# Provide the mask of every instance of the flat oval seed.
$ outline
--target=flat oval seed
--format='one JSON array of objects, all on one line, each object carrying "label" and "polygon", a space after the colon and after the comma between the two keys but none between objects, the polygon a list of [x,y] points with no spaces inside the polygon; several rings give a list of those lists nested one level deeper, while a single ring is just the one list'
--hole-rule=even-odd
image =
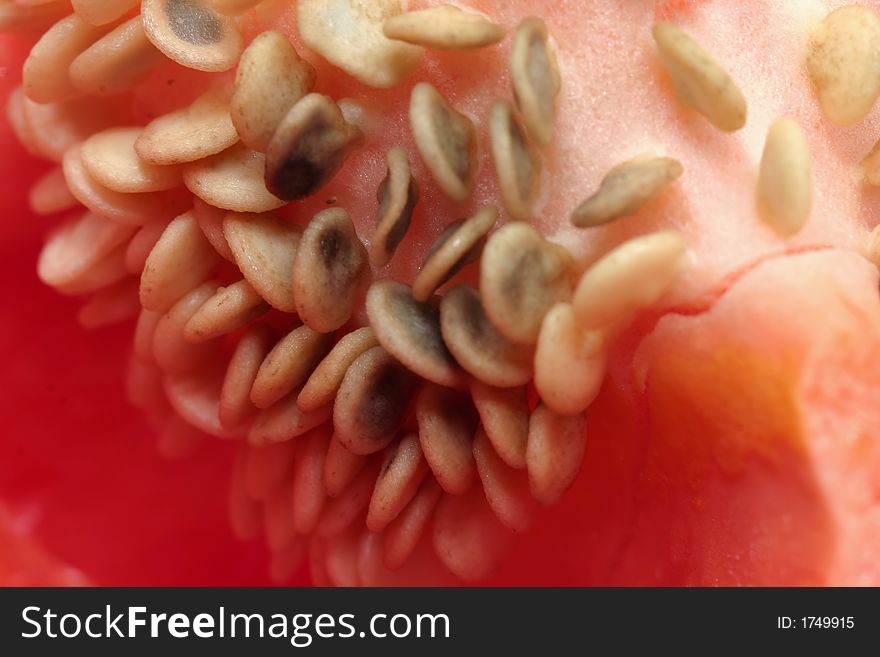
[{"label": "flat oval seed", "polygon": [[346,530],[366,509],[369,503],[378,471],[377,466],[369,466],[362,470],[355,480],[346,489],[343,494],[331,501],[326,507],[316,530],[317,535],[324,538],[337,536]]},{"label": "flat oval seed", "polygon": [[537,339],[543,317],[552,305],[570,298],[572,286],[572,257],[564,248],[546,240],[531,226],[518,222],[505,225],[490,237],[483,252],[480,276],[480,289],[486,314],[499,333],[516,343],[533,344]]},{"label": "flat oval seed", "polygon": [[370,248],[370,263],[375,267],[382,267],[388,264],[411,224],[413,210],[419,198],[418,185],[412,177],[409,159],[404,149],[396,147],[389,150],[387,154],[388,172],[377,190],[377,199],[379,203],[376,228]]},{"label": "flat oval seed", "polygon": [[159,117],[147,125],[135,143],[135,151],[147,162],[158,165],[170,165],[196,161],[226,151],[240,139],[231,119],[228,99],[222,91],[211,90],[202,95],[189,106]]},{"label": "flat oval seed", "polygon": [[293,277],[294,295],[297,312],[304,323],[321,332],[331,332],[341,327],[350,319],[356,304],[369,281],[370,275],[367,252],[357,235],[355,228],[347,212],[341,208],[331,208],[316,214],[303,233],[298,247],[294,264]]},{"label": "flat oval seed", "polygon": [[526,459],[531,491],[536,500],[543,505],[551,505],[557,502],[574,481],[579,473],[585,452],[587,439],[584,414],[562,415],[554,412],[544,405],[540,405],[533,413],[530,420]]},{"label": "flat oval seed", "polygon": [[232,120],[243,142],[251,149],[262,152],[266,151],[273,133],[290,108],[306,94],[314,85],[316,74],[314,67],[300,57],[285,35],[275,31],[267,31],[257,36],[244,51],[239,62],[230,109]]},{"label": "flat oval seed", "polygon": [[241,425],[255,413],[256,409],[250,398],[250,392],[260,367],[270,349],[270,334],[265,326],[255,325],[244,334],[236,346],[226,371],[220,396],[219,417],[221,424],[228,429]]},{"label": "flat oval seed", "polygon": [[392,280],[383,280],[373,284],[367,294],[366,307],[370,323],[380,344],[409,369],[430,381],[452,387],[463,387],[467,378],[456,362],[443,341],[440,325],[437,298],[425,303],[414,300],[408,286]]},{"label": "flat oval seed", "polygon": [[478,421],[478,416],[468,395],[433,384],[428,384],[421,392],[416,403],[416,414],[422,450],[428,463],[438,482],[445,491],[454,495],[463,494],[470,486],[476,472],[472,444]]},{"label": "flat oval seed", "polygon": [[223,221],[223,234],[241,272],[248,281],[271,306],[284,312],[293,313],[296,309],[293,293],[293,266],[301,234],[299,229],[270,214],[243,214],[229,213]]},{"label": "flat oval seed", "polygon": [[76,57],[95,42],[109,32],[112,26],[95,26],[87,23],[74,13],[60,20],[45,32],[40,39],[33,47],[23,65],[23,87],[28,98],[39,103],[51,103],[67,100],[79,95],[68,75],[69,67]]},{"label": "flat oval seed", "polygon": [[311,534],[317,526],[327,499],[323,483],[324,464],[330,443],[332,426],[325,423],[303,436],[303,446],[294,467],[293,502],[293,524],[299,534]]},{"label": "flat oval seed", "polygon": [[185,374],[198,368],[216,355],[217,342],[210,341],[195,345],[185,340],[183,333],[185,325],[197,310],[216,292],[217,282],[209,281],[190,291],[169,309],[158,322],[153,337],[153,353],[157,364],[162,371],[169,374]]},{"label": "flat oval seed", "polygon": [[[27,134],[23,141],[27,146],[41,155],[56,162],[62,162],[67,151],[86,139],[92,134],[106,128],[123,122],[127,110],[122,107],[122,103],[111,101],[96,103],[91,99],[79,99],[61,103],[42,104],[24,97],[22,104],[22,121]],[[10,97],[10,103],[16,97],[14,92]]]},{"label": "flat oval seed", "polygon": [[222,14],[232,16],[237,16],[259,5],[263,0],[205,0],[209,7]]},{"label": "flat oval seed", "polygon": [[56,291],[66,295],[86,295],[100,290],[125,279],[128,275],[125,265],[125,245],[117,248],[101,259],[75,279],[67,283],[55,287]]},{"label": "flat oval seed", "polygon": [[683,168],[680,162],[672,158],[642,155],[619,164],[610,169],[601,182],[599,190],[577,207],[570,218],[574,226],[587,227],[603,225],[621,217],[637,212],[642,206],[661,193],[666,187],[683,173]]},{"label": "flat oval seed", "polygon": [[162,191],[175,188],[182,183],[182,174],[179,166],[163,167],[150,164],[142,160],[134,150],[134,145],[142,129],[138,127],[116,127],[97,133],[88,138],[82,145],[81,155],[83,164],[90,175],[100,184],[113,191],[127,193]]},{"label": "flat oval seed", "polygon": [[189,196],[178,190],[129,194],[112,191],[97,182],[87,171],[82,161],[80,145],[69,149],[65,155],[62,163],[65,179],[72,195],[83,205],[99,216],[118,223],[136,226],[175,216],[184,210],[191,202]]},{"label": "flat oval seed", "polygon": [[330,443],[324,463],[324,482],[325,490],[328,496],[334,498],[342,494],[348,486],[357,476],[366,464],[367,457],[354,454],[345,447],[334,433]]},{"label": "flat oval seed", "polygon": [[70,65],[69,74],[73,86],[83,94],[105,96],[121,93],[134,86],[160,65],[169,60],[155,48],[145,34],[141,17],[137,15],[94,43],[77,56]]},{"label": "flat oval seed", "polygon": [[252,445],[263,445],[291,440],[328,421],[332,415],[333,410],[331,406],[324,407],[311,412],[303,412],[296,404],[296,393],[293,393],[268,409],[260,411],[254,420],[247,437],[248,443]]},{"label": "flat oval seed", "polygon": [[219,403],[223,373],[222,364],[216,361],[214,355],[212,362],[196,367],[193,371],[180,375],[171,374],[165,377],[164,386],[169,402],[177,414],[189,424],[210,436],[227,439],[232,438],[237,439],[243,437],[238,428],[229,431],[223,428],[219,420]]},{"label": "flat oval seed", "polygon": [[443,493],[442,489],[433,477],[429,476],[424,479],[416,494],[406,507],[385,530],[382,535],[384,563],[389,569],[398,569],[409,559],[425,532],[432,518],[436,505]]},{"label": "flat oval seed", "polygon": [[125,265],[129,273],[140,276],[144,269],[147,259],[169,223],[160,220],[141,226],[127,245],[125,256]]},{"label": "flat oval seed", "polygon": [[510,533],[497,519],[479,488],[475,487],[465,495],[444,495],[439,502],[435,513],[433,529],[433,544],[438,557],[453,574],[465,581],[475,581],[489,576],[500,566],[512,541]]},{"label": "flat oval seed", "polygon": [[835,9],[810,33],[807,56],[807,67],[823,112],[833,123],[845,126],[859,121],[869,113],[880,93],[880,16],[871,8],[859,5],[851,5]]},{"label": "flat oval seed", "polygon": [[535,354],[535,386],[543,402],[553,410],[561,414],[574,414],[582,412],[591,404],[598,394],[604,378],[606,361],[603,333],[596,331],[584,331],[577,325],[572,305],[561,303],[553,307],[544,318]]},{"label": "flat oval seed", "polygon": [[37,266],[37,272],[41,281],[54,288],[64,287],[74,284],[88,272],[116,249],[125,244],[134,232],[134,228],[111,223],[89,212],[67,221],[52,232],[41,250]]},{"label": "flat oval seed", "polygon": [[486,235],[494,225],[498,217],[497,211],[492,205],[479,209],[474,216],[464,221],[456,222],[448,226],[433,244],[412,285],[413,298],[424,303],[432,296],[436,289],[453,277],[462,267],[478,258],[484,244]]},{"label": "flat oval seed", "polygon": [[186,339],[194,343],[226,335],[249,324],[253,320],[268,311],[269,306],[247,281],[243,279],[227,286],[219,288],[213,297],[204,304],[188,322],[184,331]]},{"label": "flat oval seed", "polygon": [[496,388],[475,380],[471,385],[471,395],[480,417],[481,424],[489,440],[502,460],[512,468],[521,469],[526,468],[526,453],[530,414],[526,391],[526,387],[514,388]]},{"label": "flat oval seed", "polygon": [[197,218],[202,232],[220,256],[230,262],[235,262],[234,256],[226,240],[223,230],[223,222],[228,212],[209,205],[197,197],[193,197],[193,211]]},{"label": "flat oval seed", "polygon": [[264,360],[260,368],[251,390],[251,399],[258,408],[267,408],[274,404],[305,382],[318,364],[329,351],[333,343],[333,335],[319,333],[304,325],[294,329],[279,341]]},{"label": "flat oval seed", "polygon": [[347,449],[356,454],[367,455],[381,450],[394,439],[403,421],[416,385],[416,377],[398,362],[381,347],[377,346],[369,349],[356,358],[347,371],[339,388],[334,406],[333,420],[337,438]]},{"label": "flat oval seed", "polygon": [[422,159],[443,191],[452,199],[458,201],[465,201],[472,191],[477,167],[475,126],[471,120],[451,107],[433,86],[425,81],[414,86],[411,94],[409,116],[414,139]]},{"label": "flat oval seed", "polygon": [[526,220],[531,216],[532,210],[540,189],[542,163],[540,157],[514,113],[513,107],[507,100],[497,100],[490,109],[489,128],[493,159],[500,192],[506,209],[514,220]]},{"label": "flat oval seed", "polygon": [[258,447],[244,446],[244,483],[247,494],[253,499],[266,500],[284,481],[291,472],[297,452],[297,445],[292,442],[285,442]]},{"label": "flat oval seed", "polygon": [[439,5],[390,17],[384,22],[383,31],[386,37],[425,47],[446,50],[459,50],[479,48],[496,43],[505,37],[505,29],[479,14],[465,11],[451,5]]},{"label": "flat oval seed", "polygon": [[16,5],[11,3],[7,1],[0,5],[0,32],[9,33],[27,33],[42,34],[54,24],[69,14],[70,10],[66,3],[62,1],[30,6]]},{"label": "flat oval seed", "polygon": [[266,161],[265,156],[261,153],[250,150],[242,144],[236,144],[223,152],[200,161],[188,164],[184,169],[183,176],[186,187],[194,194],[209,204],[216,207],[237,212],[266,212],[286,205],[283,201],[272,194],[266,187],[265,181]]},{"label": "flat oval seed", "polygon": [[761,160],[757,188],[757,201],[759,213],[763,220],[782,236],[794,235],[804,226],[810,213],[812,200],[811,167],[809,146],[801,127],[794,119],[783,117],[775,121],[769,128]]},{"label": "flat oval seed", "polygon": [[155,361],[152,351],[152,342],[156,327],[162,316],[160,312],[142,309],[138,317],[135,328],[133,344],[133,349],[134,355],[139,362],[145,364],[153,364]]},{"label": "flat oval seed", "polygon": [[169,223],[148,257],[141,278],[140,296],[143,307],[152,310],[165,311],[191,290],[209,278],[221,260],[204,236],[192,211],[179,216]]},{"label": "flat oval seed", "polygon": [[527,472],[512,468],[499,458],[493,446],[481,426],[477,431],[473,446],[475,460],[487,502],[503,525],[515,533],[525,532],[531,526],[535,505],[530,489]]},{"label": "flat oval seed", "polygon": [[747,114],[746,101],[737,85],[711,54],[678,27],[666,22],[658,22],[653,27],[652,34],[657,46],[660,58],[672,81],[677,99],[681,104],[694,109],[703,115],[717,128],[726,132],[737,131],[745,125]]},{"label": "flat oval seed", "polygon": [[209,72],[227,71],[236,64],[243,48],[243,40],[233,19],[216,13],[197,0],[142,0],[141,10],[147,35],[156,47],[171,59],[188,68]]},{"label": "flat oval seed", "polygon": [[308,196],[327,183],[339,170],[352,150],[360,144],[364,135],[358,127],[346,121],[337,104],[329,97],[321,94],[311,93],[299,100],[283,117],[271,137],[266,152],[265,185],[272,193],[285,200],[294,200]]},{"label": "flat oval seed", "polygon": [[521,22],[514,35],[510,61],[510,68],[514,99],[522,115],[531,138],[539,145],[546,146],[552,142],[554,131],[556,98],[561,90],[561,78],[555,52],[550,43],[546,25],[540,18],[528,17]]},{"label": "flat oval seed", "polygon": [[328,403],[332,403],[347,371],[356,358],[369,349],[378,345],[375,335],[370,327],[363,327],[346,335],[338,341],[330,352],[315,369],[300,392],[297,402],[303,410],[312,410]]},{"label": "flat oval seed", "polygon": [[93,25],[102,25],[113,22],[124,15],[131,9],[139,4],[139,0],[70,0],[75,13],[86,22]]},{"label": "flat oval seed", "polygon": [[486,316],[478,291],[468,285],[459,285],[449,291],[444,297],[440,305],[441,330],[445,344],[460,365],[476,378],[493,386],[508,387],[525,385],[532,377],[532,349],[526,346],[514,344],[498,333]]},{"label": "flat oval seed", "polygon": [[686,263],[687,251],[685,243],[678,232],[667,230],[631,239],[606,254],[586,271],[578,284],[572,303],[578,325],[585,330],[605,329],[612,326],[631,313],[654,304],[670,289]]},{"label": "flat oval seed", "polygon": [[368,529],[373,532],[381,532],[400,514],[415,495],[429,470],[423,454],[417,434],[408,434],[401,439],[388,455],[377,478],[368,509],[366,524]]},{"label": "flat oval seed", "polygon": [[74,208],[79,204],[70,192],[64,179],[63,171],[60,167],[56,167],[40,178],[29,190],[29,206],[35,214],[48,215]]},{"label": "flat oval seed", "polygon": [[421,59],[423,52],[422,48],[386,38],[382,30],[384,22],[389,18],[402,12],[401,0],[298,0],[297,5],[297,27],[304,43],[327,60],[367,85],[380,88],[393,87],[415,70]]}]

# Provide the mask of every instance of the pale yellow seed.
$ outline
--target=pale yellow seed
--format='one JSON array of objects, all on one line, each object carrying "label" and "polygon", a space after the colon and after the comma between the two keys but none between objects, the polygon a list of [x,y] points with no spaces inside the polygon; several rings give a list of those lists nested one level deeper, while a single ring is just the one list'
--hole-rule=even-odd
[{"label": "pale yellow seed", "polygon": [[791,118],[783,117],[774,122],[769,129],[761,161],[757,189],[757,202],[759,213],[763,220],[782,236],[789,236],[798,232],[804,225],[810,213],[812,193],[810,152],[806,138],[799,124]]},{"label": "pale yellow seed", "polygon": [[716,127],[725,132],[733,132],[745,126],[747,114],[746,100],[735,82],[710,53],[679,27],[666,22],[659,22],[654,25],[652,32],[662,62],[673,83],[676,96],[683,105],[690,107],[702,114]]},{"label": "pale yellow seed", "polygon": [[430,48],[450,50],[475,49],[496,43],[505,37],[505,29],[479,14],[462,10],[452,5],[440,5],[432,7],[408,12],[388,18],[384,23],[383,30],[386,37]]},{"label": "pale yellow seed", "polygon": [[100,184],[113,191],[127,193],[162,191],[172,189],[182,184],[182,172],[180,166],[158,166],[147,163],[136,153],[134,145],[142,130],[138,127],[119,127],[109,129],[93,135],[83,143],[81,154],[83,164],[90,175]]},{"label": "pale yellow seed", "polygon": [[807,67],[823,111],[827,118],[838,125],[850,125],[864,118],[870,111],[880,92],[880,16],[871,8],[859,5],[850,5],[833,10],[810,34],[807,57]]},{"label": "pale yellow seed", "polygon": [[584,331],[577,324],[572,306],[567,303],[560,303],[553,307],[544,318],[536,349],[534,382],[539,395],[546,405],[556,412],[569,415],[583,412],[597,396],[604,379],[606,358],[603,333],[596,331]]},{"label": "pale yellow seed", "polygon": [[297,0],[297,26],[304,43],[333,64],[369,86],[383,88],[394,86],[410,75],[418,65],[423,55],[423,48],[386,38],[382,31],[384,22],[391,17],[399,14],[404,10],[400,0]]},{"label": "pale yellow seed", "polygon": [[605,255],[585,272],[577,286],[572,303],[578,325],[585,330],[609,329],[637,310],[651,306],[670,290],[686,262],[687,248],[682,238],[676,231],[666,230],[631,239]]}]

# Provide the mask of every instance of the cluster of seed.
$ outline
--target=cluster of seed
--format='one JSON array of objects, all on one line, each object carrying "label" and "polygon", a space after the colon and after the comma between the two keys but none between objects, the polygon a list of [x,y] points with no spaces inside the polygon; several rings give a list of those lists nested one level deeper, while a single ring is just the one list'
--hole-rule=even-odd
[{"label": "cluster of seed", "polygon": [[[374,269],[390,262],[409,229],[420,192],[405,149],[387,152],[387,175],[377,190],[377,224],[367,249],[346,210],[335,207],[316,214],[303,231],[271,212],[324,186],[365,138],[343,103],[314,92],[315,70],[279,32],[263,32],[245,48],[236,17],[260,4],[260,0],[85,0],[30,2],[0,4],[0,28],[44,32],[25,63],[23,86],[11,96],[7,113],[19,139],[33,152],[61,164],[30,190],[34,212],[50,214],[85,206],[87,212],[66,221],[53,233],[40,256],[39,275],[65,294],[90,295],[79,316],[83,326],[98,326],[138,315],[129,381],[130,397],[158,422],[164,452],[187,453],[203,433],[242,441],[231,489],[232,524],[243,538],[264,529],[273,554],[273,574],[284,580],[310,549],[316,580],[355,583],[352,562],[401,568],[427,536],[447,569],[462,578],[481,578],[497,565],[505,541],[486,538],[496,531],[527,531],[536,505],[557,502],[577,475],[586,447],[585,411],[600,391],[609,344],[633,313],[662,299],[687,262],[686,245],[674,230],[632,238],[580,273],[570,253],[528,225],[541,185],[542,150],[552,143],[560,72],[544,21],[528,17],[514,31],[510,63],[513,101],[498,99],[487,111],[491,149],[502,205],[513,221],[493,230],[500,212],[488,205],[440,233],[412,284],[374,278]],[[396,85],[414,70],[425,48],[482,48],[501,41],[507,30],[482,16],[445,5],[402,14],[397,0],[298,0],[298,28],[305,43],[345,72],[374,87]],[[453,200],[471,196],[477,164],[476,128],[426,81],[413,87],[408,115],[418,153],[440,188]],[[719,64],[680,28],[661,22],[653,34],[678,98],[724,131],[739,129],[746,120],[745,99]],[[771,128],[761,166],[757,197],[764,218],[783,234],[798,231],[810,211],[809,151],[797,123],[783,118]],[[570,218],[577,227],[598,226],[637,211],[683,174],[675,158],[644,155],[615,166]],[[126,126],[125,110],[113,101],[167,59],[207,73],[238,68],[231,91],[219,85],[188,105],[141,126]],[[479,289],[466,284],[435,294],[460,268],[479,260]],[[481,490],[494,519],[471,500]],[[843,91],[822,88],[823,108]],[[810,69],[821,70],[821,53],[813,52]],[[362,301],[368,323],[357,325]]]}]

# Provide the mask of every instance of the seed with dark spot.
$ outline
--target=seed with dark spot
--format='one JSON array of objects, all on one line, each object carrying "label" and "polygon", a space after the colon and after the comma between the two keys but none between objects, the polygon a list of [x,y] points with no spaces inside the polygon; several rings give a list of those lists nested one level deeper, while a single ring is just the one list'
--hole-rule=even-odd
[{"label": "seed with dark spot", "polygon": [[528,220],[540,188],[541,161],[539,154],[530,141],[514,112],[513,106],[507,100],[498,100],[491,107],[489,128],[496,174],[505,208],[515,220]]},{"label": "seed with dark spot", "polygon": [[461,365],[476,378],[494,386],[507,387],[525,385],[532,377],[532,351],[530,347],[511,342],[497,331],[486,316],[478,291],[468,285],[459,285],[450,290],[444,297],[440,307],[442,332],[445,343]]},{"label": "seed with dark spot", "polygon": [[328,332],[338,329],[351,317],[355,304],[365,288],[369,275],[366,249],[360,241],[348,213],[343,208],[330,208],[315,215],[303,235],[298,247],[294,264],[293,276],[294,294],[297,311],[303,321],[316,330]]},{"label": "seed with dark spot", "polygon": [[495,223],[498,215],[497,210],[492,205],[480,209],[473,217],[466,220],[454,222],[445,229],[431,247],[419,273],[413,283],[413,296],[420,301],[425,301],[442,285],[455,275],[463,266],[476,259],[481,251],[485,242],[485,236]]},{"label": "seed with dark spot", "polygon": [[363,140],[363,134],[358,127],[346,122],[337,104],[327,96],[313,93],[307,95],[295,104],[280,122],[269,143],[266,153],[266,186],[275,196],[289,201],[309,196],[331,179],[341,167],[350,153]]},{"label": "seed with dark spot", "polygon": [[417,378],[382,348],[377,346],[370,349],[358,356],[347,371],[338,392],[334,406],[333,419],[337,439],[354,454],[370,454],[382,449],[393,440],[403,421],[412,396]]},{"label": "seed with dark spot", "polygon": [[554,132],[555,100],[560,91],[561,79],[555,55],[550,44],[546,25],[540,18],[530,17],[521,22],[515,34],[511,51],[510,67],[514,96],[532,138],[542,146],[547,146],[552,140]]},{"label": "seed with dark spot", "polygon": [[439,484],[450,494],[462,494],[469,488],[476,471],[472,450],[472,442],[478,423],[478,416],[469,395],[429,383],[420,394],[416,403],[416,412],[422,449],[430,467]]},{"label": "seed with dark spot", "polygon": [[467,377],[457,364],[443,341],[440,329],[438,299],[433,298],[426,302],[419,302],[413,297],[409,287],[396,281],[385,280],[374,283],[367,294],[366,307],[371,324],[381,345],[411,370],[430,381],[452,387],[460,387],[465,385]]},{"label": "seed with dark spot", "polygon": [[166,6],[169,28],[180,38],[196,45],[208,45],[218,42],[223,36],[222,25],[214,12],[189,0],[168,0]]},{"label": "seed with dark spot", "polygon": [[469,118],[452,108],[432,85],[423,81],[413,88],[410,104],[410,120],[412,132],[421,157],[444,192],[453,200],[464,201],[472,191],[476,166],[476,133],[473,123]]},{"label": "seed with dark spot", "polygon": [[490,237],[484,250],[481,264],[480,289],[486,314],[499,333],[517,343],[532,344],[536,342],[544,316],[556,302],[570,300],[573,285],[572,256],[562,247],[546,240],[539,232],[525,223],[518,222],[505,225]]},{"label": "seed with dark spot", "polygon": [[370,262],[375,267],[382,267],[388,263],[408,230],[412,219],[412,214],[419,197],[418,185],[412,177],[410,164],[405,150],[399,147],[390,149],[387,155],[388,171],[377,191],[379,206],[377,217],[377,226],[370,249]]}]

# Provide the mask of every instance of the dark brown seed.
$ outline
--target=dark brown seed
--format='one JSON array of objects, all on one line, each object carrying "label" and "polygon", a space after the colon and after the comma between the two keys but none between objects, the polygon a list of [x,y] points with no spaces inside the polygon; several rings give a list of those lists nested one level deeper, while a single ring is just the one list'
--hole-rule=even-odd
[{"label": "dark brown seed", "polygon": [[541,173],[541,158],[515,114],[513,106],[507,100],[499,100],[493,104],[490,113],[489,128],[495,171],[505,208],[514,220],[526,220],[530,217],[540,189]]},{"label": "dark brown seed", "polygon": [[478,258],[485,242],[485,236],[496,222],[498,215],[497,210],[492,205],[480,209],[471,219],[454,222],[445,229],[431,247],[425,260],[413,283],[413,297],[420,302],[426,302],[437,289],[455,275],[462,267]]},{"label": "dark brown seed", "polygon": [[369,506],[366,523],[369,530],[373,532],[381,532],[401,513],[416,493],[429,470],[420,445],[419,436],[413,433],[405,436],[391,449],[378,476]]},{"label": "dark brown seed", "polygon": [[336,103],[328,96],[312,93],[305,96],[292,107],[278,125],[267,147],[265,180],[267,188],[276,196],[289,201],[309,196],[331,179],[341,167],[348,155],[363,140],[363,134],[358,127],[347,122]]},{"label": "dark brown seed", "polygon": [[478,421],[478,416],[469,395],[434,384],[429,384],[421,391],[416,404],[416,413],[422,450],[428,463],[438,482],[444,490],[453,495],[462,494],[470,487],[476,472],[472,444]]},{"label": "dark brown seed", "polygon": [[403,239],[410,225],[414,208],[419,198],[418,185],[412,177],[410,164],[405,150],[397,147],[389,150],[387,154],[388,171],[377,191],[379,206],[377,218],[377,227],[373,237],[370,249],[370,262],[375,267],[383,267],[390,261],[400,243]]},{"label": "dark brown seed", "polygon": [[476,134],[473,122],[469,118],[452,108],[431,84],[422,81],[413,88],[410,103],[410,122],[416,145],[424,162],[443,191],[453,200],[465,201],[472,191],[477,164],[476,155]]},{"label": "dark brown seed", "polygon": [[550,44],[546,24],[540,18],[530,17],[521,22],[515,33],[511,52],[510,69],[514,97],[533,140],[541,146],[549,145],[554,136],[555,101],[561,87],[561,78],[555,54]]},{"label": "dark brown seed", "polygon": [[616,219],[636,212],[646,203],[662,192],[664,188],[681,175],[683,171],[682,164],[673,158],[643,155],[621,163],[610,169],[601,182],[599,190],[576,208],[571,217],[572,224],[582,227],[603,225]]},{"label": "dark brown seed", "polygon": [[480,287],[484,309],[491,322],[502,335],[517,343],[532,344],[536,342],[544,316],[554,304],[571,299],[573,279],[572,256],[562,247],[548,241],[536,230],[525,223],[518,222],[505,225],[491,236],[484,250],[481,264]]},{"label": "dark brown seed", "polygon": [[390,279],[374,283],[367,294],[366,307],[370,322],[381,345],[404,365],[427,380],[451,387],[464,387],[468,378],[458,365],[443,341],[439,317],[439,298],[434,298],[426,302],[420,302],[413,298],[410,287]]},{"label": "dark brown seed", "polygon": [[380,451],[393,440],[401,426],[414,391],[417,378],[381,347],[373,347],[360,355],[349,368],[340,386],[334,406],[333,418],[337,439],[353,453],[365,455]]},{"label": "dark brown seed", "polygon": [[296,309],[302,321],[317,331],[326,332],[336,331],[350,319],[356,303],[361,296],[368,283],[370,275],[367,253],[357,234],[348,213],[342,208],[330,208],[315,215],[303,234],[297,250],[293,272],[293,286]]},{"label": "dark brown seed", "polygon": [[278,342],[269,353],[260,368],[251,390],[251,399],[258,408],[268,408],[280,400],[305,382],[318,364],[332,347],[334,335],[317,332],[304,325],[294,329]]},{"label": "dark brown seed", "polygon": [[458,362],[474,377],[490,385],[502,387],[522,386],[532,378],[532,362],[533,350],[528,346],[514,344],[497,331],[486,316],[478,290],[466,285],[459,285],[447,292],[440,305],[441,328],[444,341]]}]

